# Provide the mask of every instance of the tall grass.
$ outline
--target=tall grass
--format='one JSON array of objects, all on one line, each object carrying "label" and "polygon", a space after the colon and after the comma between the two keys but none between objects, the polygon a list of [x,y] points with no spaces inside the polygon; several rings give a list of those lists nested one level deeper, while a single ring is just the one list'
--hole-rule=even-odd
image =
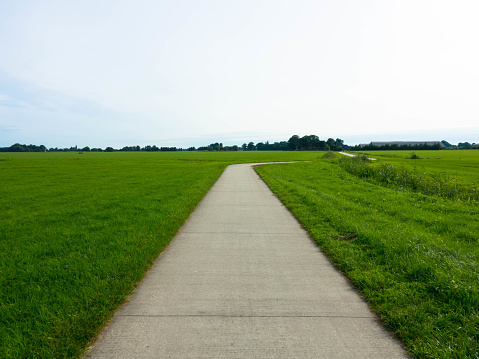
[{"label": "tall grass", "polygon": [[350,173],[362,178],[381,185],[392,186],[399,189],[408,191],[409,190],[419,192],[424,194],[453,199],[459,199],[478,202],[479,198],[479,189],[474,186],[466,186],[459,184],[452,178],[446,174],[429,173],[424,170],[419,170],[416,168],[407,168],[403,165],[394,164],[383,162],[377,163],[373,163],[365,156],[359,156],[355,157],[341,157],[338,162],[340,166]]},{"label": "tall grass", "polygon": [[[303,225],[341,271],[347,275],[380,316],[383,323],[402,340],[410,354],[416,358],[479,358],[479,209],[476,203],[460,201],[409,191],[399,191],[393,187],[380,186],[360,179],[329,160],[310,163],[290,164],[286,166],[273,165],[261,167],[256,169],[272,189]],[[368,171],[372,168],[360,166],[360,170]]]},{"label": "tall grass", "polygon": [[420,159],[411,159],[412,154],[411,151],[375,151],[362,153],[364,156],[377,158],[380,162],[384,161],[399,166],[403,166],[409,169],[421,171],[431,174],[431,172],[440,176],[447,177],[452,181],[457,182],[457,184],[478,189],[479,168],[478,164],[479,160],[479,150],[445,150],[439,151],[435,151],[415,151]]}]

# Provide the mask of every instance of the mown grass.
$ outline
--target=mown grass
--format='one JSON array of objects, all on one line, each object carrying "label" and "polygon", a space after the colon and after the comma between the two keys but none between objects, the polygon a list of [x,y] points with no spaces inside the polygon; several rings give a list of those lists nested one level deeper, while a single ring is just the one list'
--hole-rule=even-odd
[{"label": "mown grass", "polygon": [[298,219],[341,271],[346,274],[369,302],[384,324],[402,340],[408,352],[415,358],[479,358],[479,208],[476,204],[408,191],[401,191],[367,182],[347,172],[332,160],[325,160],[308,163],[263,166],[256,169],[266,182]]},{"label": "mown grass", "polygon": [[315,159],[319,153],[293,152],[174,153],[0,153],[0,358],[66,358],[79,357],[88,343],[131,291],[228,164],[233,163]]}]

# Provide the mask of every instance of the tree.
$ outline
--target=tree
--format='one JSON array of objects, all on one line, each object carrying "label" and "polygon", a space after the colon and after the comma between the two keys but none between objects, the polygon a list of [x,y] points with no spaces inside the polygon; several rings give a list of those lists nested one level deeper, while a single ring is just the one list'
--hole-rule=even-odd
[{"label": "tree", "polygon": [[329,151],[330,149],[329,145],[325,142],[327,141],[321,140],[320,143],[319,150],[324,151]]},{"label": "tree", "polygon": [[265,150],[266,148],[265,149],[265,144],[262,142],[260,142],[256,144],[256,150],[261,151]]},{"label": "tree", "polygon": [[289,145],[287,141],[282,141],[280,142],[275,142],[272,149],[274,150],[278,150],[285,151],[289,150]]},{"label": "tree", "polygon": [[29,151],[25,148],[25,146],[18,143],[13,144],[15,145],[10,146],[9,151],[10,152],[25,152]]},{"label": "tree", "polygon": [[331,149],[336,146],[334,145],[336,144],[334,139],[332,138],[328,138],[328,140],[326,142]]},{"label": "tree", "polygon": [[300,148],[300,139],[298,135],[293,135],[288,141],[289,149],[292,150],[299,150]]},{"label": "tree", "polygon": [[342,149],[344,145],[344,141],[341,139],[337,138],[335,142],[336,146],[341,148]]},{"label": "tree", "polygon": [[311,150],[312,146],[311,147],[311,142],[310,137],[305,135],[306,136],[301,137],[300,140],[300,148],[298,149],[305,150]]},{"label": "tree", "polygon": [[471,149],[472,147],[472,145],[468,142],[463,142],[465,143],[460,142],[459,144],[458,142],[458,148],[463,149]]},{"label": "tree", "polygon": [[341,142],[343,141],[339,139],[334,140],[333,138],[329,138],[326,142],[329,147],[330,150],[333,151],[341,151],[342,149],[342,147],[337,144],[337,141],[339,140]]},{"label": "tree", "polygon": [[309,142],[311,147],[309,148],[312,150],[320,150],[320,141],[318,136],[314,135],[309,135]]}]

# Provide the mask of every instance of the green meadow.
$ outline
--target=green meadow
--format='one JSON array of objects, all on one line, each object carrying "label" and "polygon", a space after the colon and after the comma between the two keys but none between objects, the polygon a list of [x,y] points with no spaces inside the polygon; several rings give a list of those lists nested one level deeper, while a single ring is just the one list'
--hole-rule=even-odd
[{"label": "green meadow", "polygon": [[199,152],[83,153],[70,152],[66,153],[0,153],[0,358],[72,358],[81,356],[90,341],[128,295],[178,230],[227,165],[232,163],[318,159],[318,152],[231,152],[211,153]]},{"label": "green meadow", "polygon": [[[479,177],[479,151],[417,151],[418,159],[411,159],[411,153],[389,152],[372,152],[364,154],[379,159],[370,163],[361,159],[336,158],[284,165],[268,165],[256,169],[269,186],[292,212],[322,249],[368,301],[386,327],[402,340],[409,354],[416,358],[479,358],[479,208],[477,197],[472,197]],[[441,175],[453,177],[453,183],[445,187]],[[429,194],[430,186],[436,186],[439,190]],[[451,196],[450,187],[455,189]]]},{"label": "green meadow", "polygon": [[[429,151],[378,151],[356,152],[350,152],[353,154],[362,154],[371,157],[376,158],[381,162],[386,162],[415,170],[424,172],[431,176],[439,177],[446,181],[460,185],[465,185],[479,190],[479,164],[478,160],[479,154],[476,150],[433,150]],[[411,158],[414,153],[419,158],[413,159]]]},{"label": "green meadow", "polygon": [[281,161],[311,161],[302,163],[261,166],[256,169],[340,270],[344,272],[367,300],[385,325],[402,340],[411,356],[418,358],[479,358],[479,206],[475,192],[479,175],[479,151],[416,151],[418,158],[412,159],[411,152],[369,152],[367,156],[379,158],[374,162],[323,157],[324,152],[236,152],[42,153],[0,153],[0,358],[39,357],[71,358],[80,357],[90,342],[144,275],[227,165],[235,163]]}]

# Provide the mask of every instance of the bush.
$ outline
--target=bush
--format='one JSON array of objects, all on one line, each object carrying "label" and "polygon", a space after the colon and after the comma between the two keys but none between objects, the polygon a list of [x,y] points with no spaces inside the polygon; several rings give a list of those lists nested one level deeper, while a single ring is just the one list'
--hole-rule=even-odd
[{"label": "bush", "polygon": [[333,159],[338,157],[338,156],[335,152],[329,151],[325,153],[322,157],[322,158],[327,159]]}]

